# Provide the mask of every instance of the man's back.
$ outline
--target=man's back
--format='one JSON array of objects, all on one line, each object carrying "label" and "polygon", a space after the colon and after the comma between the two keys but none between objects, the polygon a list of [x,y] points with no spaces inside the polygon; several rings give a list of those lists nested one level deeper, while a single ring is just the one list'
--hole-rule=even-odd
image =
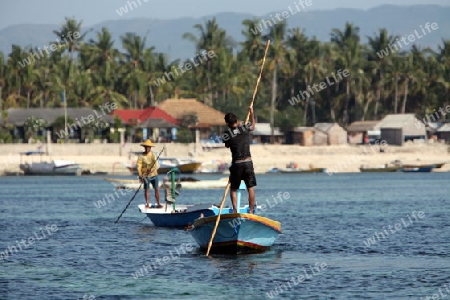
[{"label": "man's back", "polygon": [[233,162],[247,158],[251,156],[249,143],[250,139],[248,127],[241,125],[233,129],[229,128],[227,132],[229,134],[229,138],[225,142],[226,147],[229,147],[232,154],[232,160]]}]

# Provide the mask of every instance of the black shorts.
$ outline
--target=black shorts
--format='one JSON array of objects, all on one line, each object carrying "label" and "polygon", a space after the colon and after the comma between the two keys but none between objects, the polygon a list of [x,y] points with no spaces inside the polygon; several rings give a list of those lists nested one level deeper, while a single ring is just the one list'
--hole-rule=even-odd
[{"label": "black shorts", "polygon": [[233,163],[229,169],[230,173],[229,180],[231,184],[230,188],[233,190],[238,190],[242,180],[244,180],[247,188],[253,187],[257,185],[254,171],[253,162],[251,161],[244,162],[238,163]]}]

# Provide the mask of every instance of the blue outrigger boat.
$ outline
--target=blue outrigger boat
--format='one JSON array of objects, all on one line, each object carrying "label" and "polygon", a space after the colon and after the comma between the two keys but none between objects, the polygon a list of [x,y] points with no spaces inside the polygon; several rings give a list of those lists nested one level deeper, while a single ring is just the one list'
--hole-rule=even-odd
[{"label": "blue outrigger boat", "polygon": [[[263,252],[273,245],[277,237],[281,232],[281,223],[258,215],[240,211],[239,213],[231,213],[221,214],[216,233],[212,242],[211,253],[227,253],[234,254]],[[213,216],[205,216],[196,220],[193,225],[189,230],[191,234],[202,250],[207,250],[218,216],[218,212]],[[240,206],[241,191],[246,189],[242,183],[237,193],[237,205]]]},{"label": "blue outrigger boat", "polygon": [[[144,214],[146,214],[153,224],[158,227],[176,227],[181,228],[192,225],[197,218],[217,215],[219,212],[219,207],[214,205],[196,204],[198,205],[175,205],[176,197],[179,193],[177,189],[177,184],[175,181],[175,173],[178,169],[174,168],[168,172],[171,178],[171,182],[170,189],[166,188],[166,205],[159,208],[153,206],[149,208],[142,204],[138,205],[139,211]],[[240,212],[245,213],[249,212],[249,205],[239,208]],[[232,208],[227,208],[222,210],[221,214],[228,214],[232,213]],[[163,187],[167,187],[167,185],[163,183]]]}]

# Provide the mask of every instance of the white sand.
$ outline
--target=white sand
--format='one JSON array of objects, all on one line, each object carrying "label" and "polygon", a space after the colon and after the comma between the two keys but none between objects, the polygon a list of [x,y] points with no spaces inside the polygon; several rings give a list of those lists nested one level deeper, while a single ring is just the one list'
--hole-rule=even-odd
[{"label": "white sand", "polygon": [[[438,144],[409,145],[401,147],[391,146],[386,147],[384,153],[379,153],[377,146],[324,146],[304,147],[296,145],[252,145],[251,150],[256,173],[263,173],[274,167],[283,168],[290,162],[297,163],[300,168],[319,167],[332,169],[336,172],[358,172],[361,165],[369,167],[379,167],[398,159],[404,163],[414,163],[419,164],[449,162],[440,169],[433,170],[438,172],[450,170],[450,158],[447,145]],[[75,147],[76,151],[61,150],[57,147],[53,147],[51,157],[44,156],[43,159],[57,159],[72,160],[82,165],[83,169],[87,169],[93,172],[101,172],[129,174],[127,170],[121,163],[129,162],[128,150],[140,151],[141,147],[137,144],[130,145],[122,156],[115,154],[112,150],[110,155],[105,154],[105,147],[112,149],[116,146],[103,145],[100,151],[90,147],[88,153],[80,148],[89,146],[76,144],[70,147]],[[194,145],[165,144],[167,156],[186,157],[191,156],[201,162],[216,160],[228,163],[232,160],[228,149],[223,148],[206,151],[197,151],[195,156]],[[19,171],[20,157],[16,154],[22,151],[26,151],[23,146],[20,151],[10,147],[0,148],[0,171]],[[34,157],[33,161],[38,161],[40,157]],[[159,150],[159,146],[154,148],[155,152]],[[135,155],[130,157],[135,160]],[[25,158],[30,161],[30,157]]]}]

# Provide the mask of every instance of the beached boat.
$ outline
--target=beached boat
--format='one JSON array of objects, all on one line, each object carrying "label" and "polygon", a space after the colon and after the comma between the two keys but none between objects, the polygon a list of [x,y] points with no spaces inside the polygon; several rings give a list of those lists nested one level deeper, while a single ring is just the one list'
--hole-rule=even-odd
[{"label": "beached boat", "polygon": [[362,166],[358,169],[360,169],[360,172],[396,172],[400,170],[400,167],[398,166],[392,166],[374,167],[366,167]]},{"label": "beached boat", "polygon": [[24,173],[24,175],[42,175],[46,176],[55,175],[69,175],[76,176],[81,175],[82,169],[80,165],[72,161],[64,160],[53,160],[49,162],[42,162],[42,156],[46,152],[36,151],[29,151],[21,153],[21,158],[23,154],[27,156],[34,155],[40,155],[41,157],[40,162],[28,162],[20,163],[19,167]]},{"label": "beached boat", "polygon": [[[192,178],[181,178],[179,182],[181,188],[186,189],[214,189],[225,188],[228,182],[228,178],[224,178],[216,180],[195,180]],[[105,180],[111,183],[118,189],[138,189],[141,184],[139,180],[135,179],[123,179],[109,178],[105,178]],[[163,186],[161,182],[160,187]]]},{"label": "beached boat", "polygon": [[[281,223],[255,214],[249,214],[248,207],[244,211],[240,210],[236,214],[227,209],[228,213],[221,213],[217,229],[211,247],[211,253],[229,253],[234,254],[260,252],[264,251],[272,246],[281,230]],[[218,210],[214,216],[204,216],[195,220],[192,226],[187,228],[202,250],[207,250],[218,216]],[[237,204],[240,208],[241,192],[246,189],[242,182],[237,192]],[[258,212],[259,207],[257,207],[254,213]]]}]

